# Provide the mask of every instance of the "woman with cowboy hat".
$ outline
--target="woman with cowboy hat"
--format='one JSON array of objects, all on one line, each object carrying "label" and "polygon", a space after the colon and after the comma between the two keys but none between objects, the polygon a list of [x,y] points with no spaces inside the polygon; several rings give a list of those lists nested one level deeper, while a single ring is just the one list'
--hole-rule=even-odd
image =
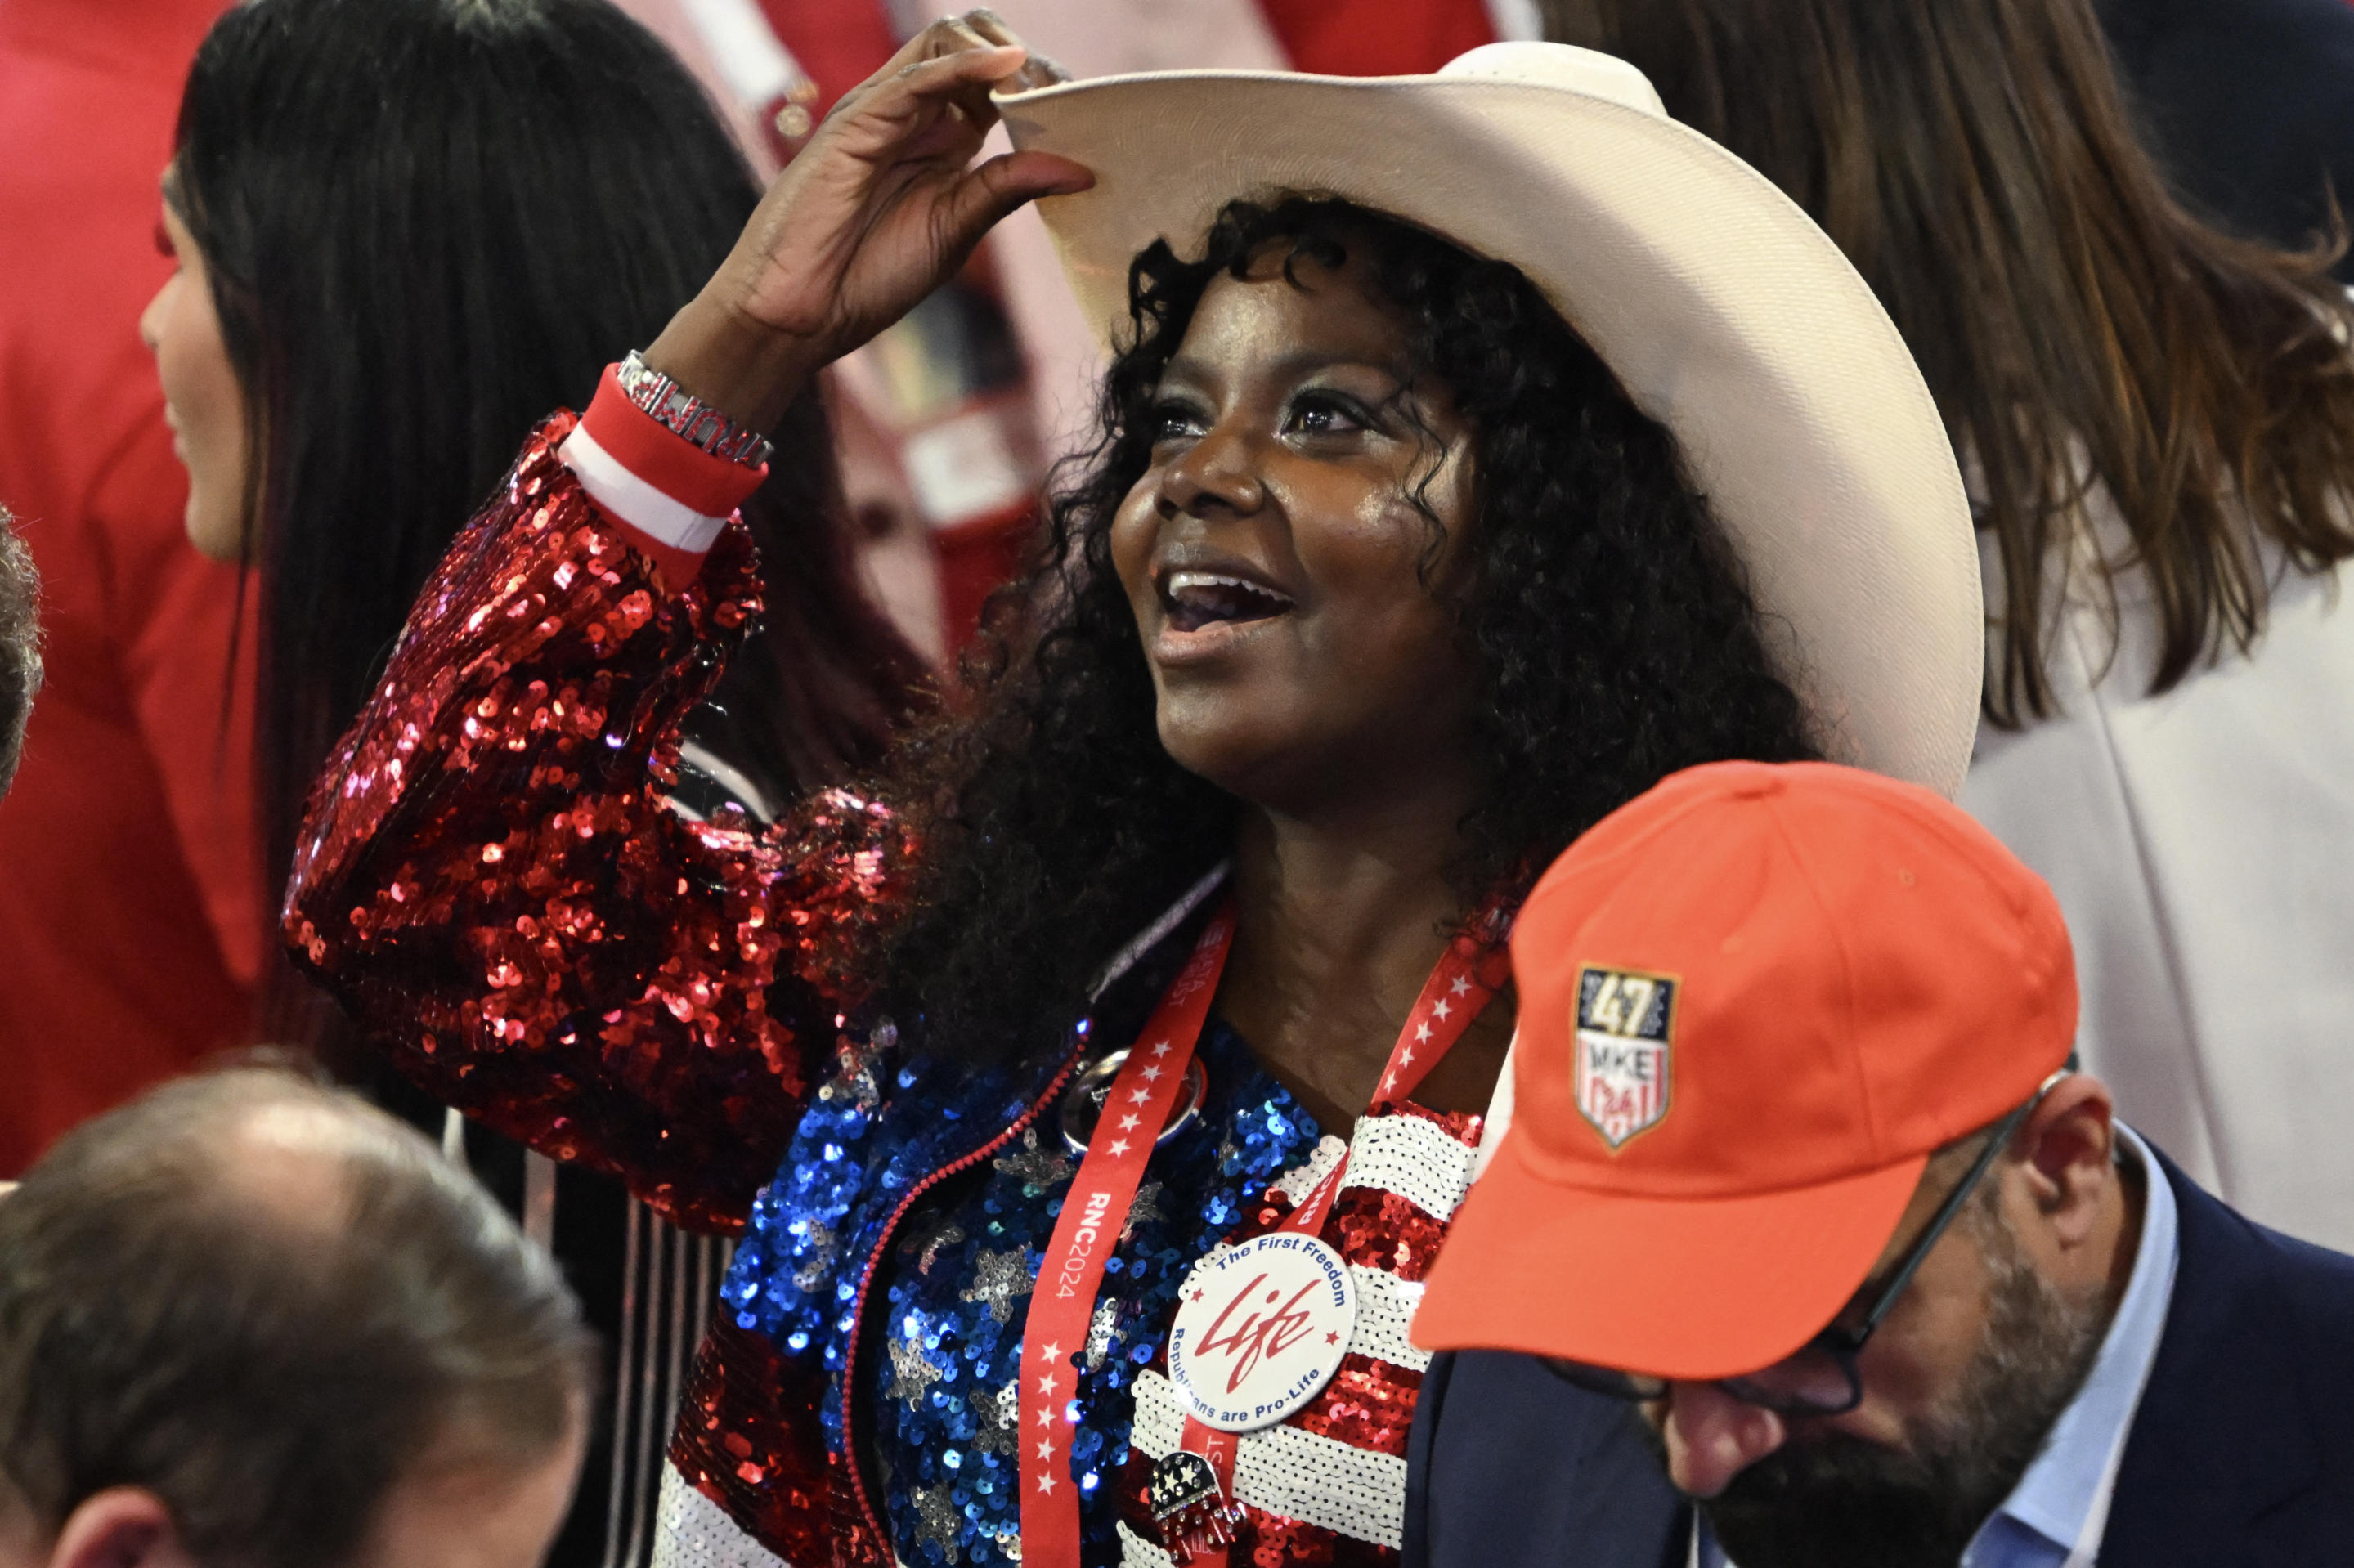
[{"label": "woman with cowboy hat", "polygon": [[[1055,85],[985,12],[932,28],[843,105],[776,185],[718,276],[574,418],[553,418],[426,589],[378,694],[323,780],[297,863],[289,939],[424,1085],[549,1152],[612,1168],[683,1221],[741,1235],[673,1439],[663,1531],[668,1562],[1086,1564],[1373,1560],[1396,1545],[1419,1356],[1405,1335],[1425,1272],[1469,1176],[1513,1022],[1495,946],[1529,877],[1581,830],[1670,770],[1709,758],[1839,757],[1950,790],[1968,758],[1981,644],[1969,518],[1936,412],[1887,319],[1832,246],[1761,177],[1664,116],[1640,76],[1611,58],[1543,44],[1480,49],[1437,77],[1360,81],[1203,71]],[[1078,293],[1113,347],[1099,445],[1056,499],[1038,568],[999,616],[1000,653],[868,796],[817,796],[775,832],[678,821],[659,800],[677,727],[759,609],[733,501],[759,477],[763,430],[822,366],[919,299],[996,217],[1039,196]],[[1671,1092],[1630,1054],[1593,1075],[1592,1113],[1633,1136]],[[1001,115],[1019,151],[971,164]],[[1639,1029],[1651,992],[1603,999]]]}]

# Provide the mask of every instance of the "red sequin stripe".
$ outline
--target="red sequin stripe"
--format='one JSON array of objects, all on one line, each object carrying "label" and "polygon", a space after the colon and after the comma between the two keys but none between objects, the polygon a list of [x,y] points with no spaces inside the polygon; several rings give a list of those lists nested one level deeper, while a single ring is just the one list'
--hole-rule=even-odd
[{"label": "red sequin stripe", "polygon": [[[1446,1234],[1447,1222],[1433,1217],[1405,1197],[1385,1190],[1344,1184],[1319,1234],[1352,1265],[1382,1269],[1409,1283],[1425,1279]],[[1460,1143],[1476,1149],[1485,1122],[1480,1113],[1436,1111],[1409,1101],[1378,1103],[1367,1116],[1405,1116],[1434,1123]],[[1233,1239],[1244,1239],[1277,1229],[1291,1213],[1296,1204],[1287,1193],[1269,1192],[1249,1210]]]},{"label": "red sequin stripe", "polygon": [[1398,1552],[1317,1526],[1248,1508],[1249,1521],[1246,1527],[1247,1548],[1240,1542],[1231,1551],[1231,1560],[1238,1565],[1246,1562],[1257,1568],[1394,1568],[1399,1561]]},{"label": "red sequin stripe", "polygon": [[1362,1448],[1399,1457],[1405,1456],[1422,1372],[1353,1352],[1345,1357],[1338,1372],[1319,1396],[1286,1424]]},{"label": "red sequin stripe", "polygon": [[1352,1188],[1341,1192],[1323,1234],[1351,1265],[1382,1269],[1409,1283],[1425,1280],[1445,1237],[1447,1226],[1399,1194],[1375,1189]]},{"label": "red sequin stripe", "polygon": [[861,1524],[842,1481],[843,1467],[824,1450],[817,1412],[823,1394],[822,1381],[781,1356],[765,1337],[721,1319],[712,1323],[698,1351],[669,1449],[669,1458],[687,1481],[726,1511],[738,1525],[787,1563],[806,1567],[836,1563],[876,1568],[890,1562],[889,1552]]}]

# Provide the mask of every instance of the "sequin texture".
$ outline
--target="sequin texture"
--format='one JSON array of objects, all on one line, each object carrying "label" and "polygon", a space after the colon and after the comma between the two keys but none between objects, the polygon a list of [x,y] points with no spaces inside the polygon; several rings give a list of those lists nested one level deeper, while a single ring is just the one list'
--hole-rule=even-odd
[{"label": "sequin texture", "polygon": [[[910,1568],[1012,1562],[1001,1542],[1019,1529],[1017,1459],[996,1446],[1001,1389],[1019,1372],[1021,1331],[1034,1276],[1076,1166],[1051,1135],[1023,1139],[961,1184],[943,1185],[936,1215],[959,1239],[936,1246],[923,1226],[911,1226],[884,1266],[892,1361],[871,1368],[875,1446],[891,1460],[885,1489],[891,1532]],[[1320,1135],[1312,1121],[1256,1063],[1233,1031],[1214,1022],[1201,1044],[1210,1085],[1203,1116],[1155,1151],[1150,1169],[1159,1192],[1131,1212],[1131,1224],[1110,1258],[1078,1366],[1073,1474],[1081,1496],[1083,1547],[1091,1562],[1112,1561],[1135,1374],[1157,1359],[1179,1287],[1195,1260],[1230,1232],[1266,1184],[1312,1150]],[[916,1399],[898,1398],[901,1345],[945,1369]],[[936,1530],[939,1489],[952,1498],[960,1524],[952,1541]]]}]

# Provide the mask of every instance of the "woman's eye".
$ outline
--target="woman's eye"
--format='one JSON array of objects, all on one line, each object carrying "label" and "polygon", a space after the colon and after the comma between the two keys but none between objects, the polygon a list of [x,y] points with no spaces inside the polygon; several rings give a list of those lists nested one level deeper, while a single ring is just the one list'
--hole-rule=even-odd
[{"label": "woman's eye", "polygon": [[1352,434],[1371,429],[1373,421],[1352,400],[1323,395],[1310,394],[1294,401],[1286,422],[1288,430],[1313,436]]},{"label": "woman's eye", "polygon": [[160,219],[154,229],[154,239],[157,251],[167,260],[177,261],[177,253],[167,227]]},{"label": "woman's eye", "polygon": [[1154,406],[1149,412],[1146,423],[1152,442],[1156,445],[1168,441],[1196,437],[1202,432],[1203,421],[1194,409],[1182,403],[1165,402]]}]

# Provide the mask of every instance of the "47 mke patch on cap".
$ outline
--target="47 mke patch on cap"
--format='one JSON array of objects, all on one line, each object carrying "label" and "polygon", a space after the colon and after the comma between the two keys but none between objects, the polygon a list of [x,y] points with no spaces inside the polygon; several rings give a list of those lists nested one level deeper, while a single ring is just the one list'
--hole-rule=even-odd
[{"label": "47 mke patch on cap", "polygon": [[1575,1011],[1575,1081],[1577,1107],[1614,1150],[1662,1119],[1670,1104],[1675,1000],[1680,981],[1673,977],[1587,965],[1580,972]]}]

